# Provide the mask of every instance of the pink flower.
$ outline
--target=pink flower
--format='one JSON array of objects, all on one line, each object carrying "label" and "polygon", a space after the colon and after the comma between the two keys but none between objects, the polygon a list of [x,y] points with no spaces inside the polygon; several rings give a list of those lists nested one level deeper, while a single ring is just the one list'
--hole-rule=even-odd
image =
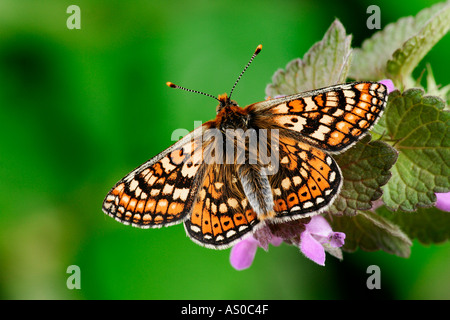
[{"label": "pink flower", "polygon": [[450,212],[450,192],[446,193],[435,193],[437,199],[436,203],[436,207],[441,210],[443,211]]},{"label": "pink flower", "polygon": [[[255,257],[256,252],[258,247],[263,247],[267,252],[268,248],[267,244],[265,248],[257,239],[251,236],[237,243],[232,249],[230,255],[230,262],[233,267],[237,270],[241,270],[246,269],[250,267]],[[282,239],[274,236],[269,240],[272,245],[278,246],[282,243]]]},{"label": "pink flower", "polygon": [[388,94],[395,90],[395,87],[392,81],[393,80],[388,79],[384,79],[379,81],[378,82],[386,86],[387,88]]},{"label": "pink flower", "polygon": [[325,218],[321,216],[314,216],[309,223],[305,225],[306,229],[302,233],[300,239],[300,248],[302,253],[308,258],[320,265],[325,266],[325,250],[329,250],[332,248],[338,248],[344,245],[345,234],[341,232],[334,232]]},{"label": "pink flower", "polygon": [[[261,247],[268,252],[269,243],[277,247],[283,242],[297,246],[306,257],[321,265],[325,264],[325,250],[337,258],[342,258],[342,254],[339,248],[344,244],[345,234],[340,232],[333,232],[326,219],[321,216],[315,216],[310,219],[303,219],[274,224],[267,222],[265,226],[253,233],[253,235],[237,243],[232,249],[230,255],[230,262],[233,267],[238,270],[246,269],[250,267],[255,257],[258,247]],[[306,224],[302,221],[308,221]]]}]

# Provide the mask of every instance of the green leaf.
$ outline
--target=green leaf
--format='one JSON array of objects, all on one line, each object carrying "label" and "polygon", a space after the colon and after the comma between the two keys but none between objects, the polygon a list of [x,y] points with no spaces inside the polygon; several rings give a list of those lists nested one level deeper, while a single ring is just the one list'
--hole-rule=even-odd
[{"label": "green leaf", "polygon": [[355,215],[358,210],[365,210],[372,208],[372,202],[380,198],[382,194],[381,186],[387,183],[391,175],[389,170],[395,162],[397,158],[397,152],[389,145],[381,141],[370,141],[370,134],[355,145],[354,147],[342,154],[334,156],[340,167],[344,179],[343,186],[340,193],[335,201],[328,211],[333,214]]},{"label": "green leaf", "polygon": [[393,54],[391,59],[387,63],[386,70],[389,78],[393,80],[397,87],[403,83],[402,79],[411,75],[411,74],[414,69],[422,59],[441,38],[447,33],[450,28],[450,5],[447,5],[436,13],[428,20],[420,31],[406,41],[401,48],[396,50]]},{"label": "green leaf", "polygon": [[335,20],[326,33],[321,41],[312,46],[302,59],[296,59],[288,63],[285,70],[279,69],[274,75],[272,79],[272,83],[266,87],[266,95],[273,97],[280,95],[288,95],[328,86],[345,82],[347,75],[351,53],[351,35],[347,36],[345,29],[339,20]]},{"label": "green leaf", "polygon": [[410,89],[401,94],[398,90],[390,94],[385,113],[386,123],[386,136],[394,142],[394,146],[399,152],[398,160],[391,170],[392,177],[383,188],[383,201],[390,209],[397,210],[412,211],[419,207],[431,206],[436,199],[434,192],[448,192],[450,188],[450,136],[449,132],[450,118],[450,113],[443,111],[444,103],[440,98],[432,96],[423,96],[424,92],[420,89]]},{"label": "green leaf", "polygon": [[450,213],[439,210],[435,207],[425,208],[420,208],[415,212],[408,212],[398,211],[394,213],[390,211],[384,206],[377,209],[377,213],[399,226],[411,239],[418,239],[423,244],[433,244],[445,242],[450,239]]},{"label": "green leaf", "polygon": [[349,76],[357,80],[378,80],[387,78],[386,69],[387,62],[391,59],[394,52],[402,48],[405,42],[419,34],[423,28],[427,25],[431,18],[440,11],[448,8],[449,2],[439,3],[418,13],[415,17],[405,17],[398,20],[397,22],[389,24],[382,30],[377,32],[370,38],[364,41],[361,48],[354,49],[354,54],[352,64],[350,67]]},{"label": "green leaf", "polygon": [[348,252],[354,252],[358,247],[366,251],[372,251],[381,250],[403,257],[408,257],[410,254],[411,241],[408,237],[400,228],[390,221],[370,211],[362,211],[354,216],[331,216],[331,224],[334,231],[344,232],[346,234],[345,243],[342,249]]},{"label": "green leaf", "polygon": [[426,79],[427,85],[427,89],[426,91],[427,95],[432,95],[437,96],[445,101],[446,103],[444,110],[449,111],[450,111],[450,105],[449,107],[450,99],[450,85],[447,85],[443,87],[437,85],[433,74],[432,69],[430,64],[427,64],[427,75]]}]

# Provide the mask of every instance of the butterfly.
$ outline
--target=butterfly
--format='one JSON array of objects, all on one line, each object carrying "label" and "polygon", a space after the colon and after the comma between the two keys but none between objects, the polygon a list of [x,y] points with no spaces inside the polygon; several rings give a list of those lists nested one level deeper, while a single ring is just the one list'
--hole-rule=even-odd
[{"label": "butterfly", "polygon": [[[295,220],[320,214],[330,206],[339,194],[343,181],[340,168],[331,155],[341,153],[352,146],[372,128],[383,112],[387,99],[387,89],[383,84],[375,82],[358,82],[334,85],[320,89],[262,101],[241,108],[231,97],[236,84],[263,46],[259,45],[235,83],[229,95],[223,94],[217,97],[201,92],[184,88],[168,82],[167,86],[207,95],[219,101],[215,120],[208,121],[162,152],[135,169],[118,182],[109,192],[103,202],[103,211],[121,223],[143,228],[155,228],[183,223],[187,234],[193,241],[205,247],[219,249],[228,248],[266,224]],[[261,155],[264,146],[269,155],[265,161]],[[277,161],[266,161],[268,157]]]}]

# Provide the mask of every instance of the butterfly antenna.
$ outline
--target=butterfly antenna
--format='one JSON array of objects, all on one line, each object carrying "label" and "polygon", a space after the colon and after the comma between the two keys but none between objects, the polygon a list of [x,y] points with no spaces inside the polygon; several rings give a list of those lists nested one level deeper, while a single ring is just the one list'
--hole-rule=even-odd
[{"label": "butterfly antenna", "polygon": [[254,53],[248,63],[243,70],[239,76],[234,84],[233,88],[232,88],[230,93],[229,95],[229,99],[231,99],[231,96],[237,84],[238,83],[242,76],[250,65],[255,57],[259,54],[262,49],[262,46],[263,45],[259,44],[256,49]]},{"label": "butterfly antenna", "polygon": [[174,84],[174,83],[171,82],[167,82],[166,85],[171,88],[180,89],[190,92],[201,94],[209,97],[214,98],[214,99],[219,101],[220,100],[216,97],[210,94],[209,94],[195,90],[188,89]]}]

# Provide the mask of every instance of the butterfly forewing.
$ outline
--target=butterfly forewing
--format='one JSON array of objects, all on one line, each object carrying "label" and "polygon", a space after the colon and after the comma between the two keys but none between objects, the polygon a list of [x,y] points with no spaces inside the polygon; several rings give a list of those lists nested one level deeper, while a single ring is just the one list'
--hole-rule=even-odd
[{"label": "butterfly forewing", "polygon": [[176,224],[182,221],[190,211],[200,185],[204,175],[204,166],[202,162],[202,148],[201,133],[206,129],[207,124],[195,130],[175,144],[137,168],[121,180],[110,190],[103,203],[103,211],[120,222],[145,228]]},{"label": "butterfly forewing", "polygon": [[249,106],[249,112],[254,114],[262,123],[257,123],[260,125],[279,128],[287,132],[286,134],[329,152],[339,153],[345,150],[367,133],[379,118],[385,106],[387,98],[387,89],[383,84],[372,82],[360,82],[334,86],[257,103]]}]

